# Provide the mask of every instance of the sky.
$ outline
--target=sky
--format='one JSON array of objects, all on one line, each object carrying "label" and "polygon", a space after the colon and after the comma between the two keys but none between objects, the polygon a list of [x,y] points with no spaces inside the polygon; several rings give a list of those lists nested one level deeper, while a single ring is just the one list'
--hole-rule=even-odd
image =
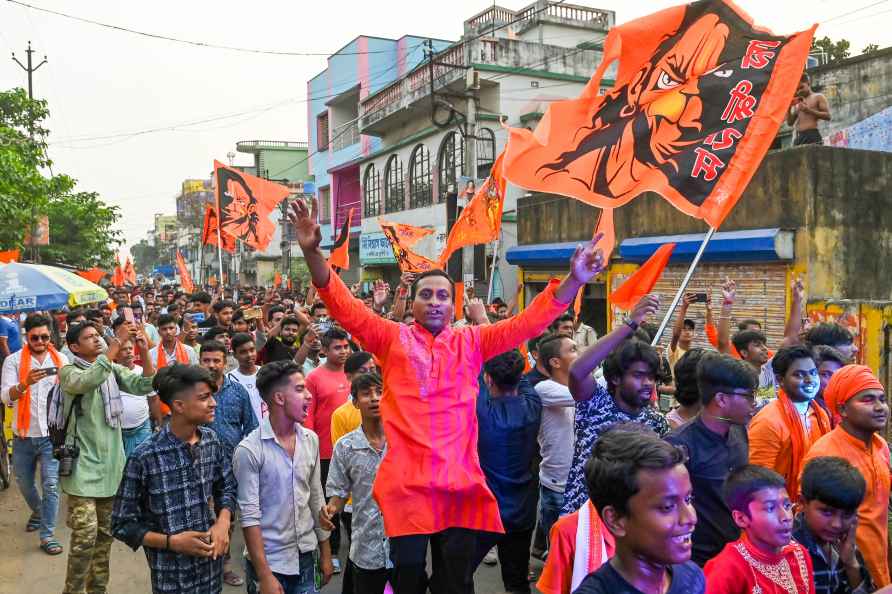
[{"label": "sky", "polygon": [[[309,56],[279,56],[197,47],[104,28],[39,11],[3,0],[0,10],[0,88],[26,87],[26,73],[8,57],[13,50],[22,62],[28,40],[32,41],[37,61],[46,54],[49,62],[34,73],[34,95],[49,102],[50,155],[55,170],[77,178],[79,190],[98,192],[106,202],[120,206],[123,217],[119,226],[129,247],[147,236],[155,213],[174,214],[176,196],[184,179],[209,177],[214,158],[224,162],[239,140],[306,140],[306,81],[325,69],[327,56],[360,34],[398,39],[404,34],[456,40],[461,36],[463,21],[491,5],[482,0],[382,0],[376,1],[330,0],[320,3],[255,0],[249,3],[226,0],[158,0],[152,2],[24,0],[27,4],[134,30],[206,43],[257,49],[321,54]],[[854,55],[870,42],[886,48],[892,44],[892,0],[791,0],[737,0],[756,22],[779,33],[791,33],[821,23],[816,35],[850,39]],[[680,3],[672,0],[571,0],[567,1],[615,11],[617,24]],[[499,5],[515,10],[528,5],[532,0],[502,0]],[[237,153],[234,164],[250,164],[252,155]]]}]

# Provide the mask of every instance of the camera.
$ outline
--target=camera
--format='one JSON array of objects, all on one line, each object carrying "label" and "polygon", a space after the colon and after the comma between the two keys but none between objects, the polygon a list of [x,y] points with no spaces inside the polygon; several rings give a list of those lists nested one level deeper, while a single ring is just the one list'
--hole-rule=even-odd
[{"label": "camera", "polygon": [[79,447],[75,444],[67,444],[53,448],[53,457],[59,461],[59,468],[58,472],[59,476],[70,476],[73,472],[75,462],[79,455]]}]

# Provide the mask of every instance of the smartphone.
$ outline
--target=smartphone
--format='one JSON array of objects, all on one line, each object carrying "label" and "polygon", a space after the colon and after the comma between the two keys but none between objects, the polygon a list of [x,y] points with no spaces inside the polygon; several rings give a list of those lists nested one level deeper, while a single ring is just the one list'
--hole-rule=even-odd
[{"label": "smartphone", "polygon": [[132,308],[128,306],[122,307],[122,314],[125,320],[129,323],[134,323],[135,321],[134,313]]},{"label": "smartphone", "polygon": [[705,292],[702,292],[698,293],[694,293],[695,297],[694,302],[697,303],[707,303],[709,299],[708,298],[708,294]]},{"label": "smartphone", "polygon": [[249,307],[244,310],[244,316],[246,320],[259,319],[262,317],[262,311],[260,307]]},{"label": "smartphone", "polygon": [[333,325],[333,321],[329,319],[323,319],[318,322],[315,326],[315,330],[318,336],[320,337],[331,329]]},{"label": "smartphone", "polygon": [[48,367],[50,368],[45,368],[44,371],[46,376],[53,376],[58,374],[58,367]]},{"label": "smartphone", "polygon": [[203,322],[205,319],[205,314],[200,312],[194,313],[188,313],[189,318],[192,322],[197,324]]}]

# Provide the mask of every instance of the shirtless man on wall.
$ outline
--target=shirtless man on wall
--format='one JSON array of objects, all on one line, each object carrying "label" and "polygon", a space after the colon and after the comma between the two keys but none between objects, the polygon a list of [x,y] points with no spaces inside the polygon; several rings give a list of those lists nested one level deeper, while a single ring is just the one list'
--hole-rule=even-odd
[{"label": "shirtless man on wall", "polygon": [[788,114],[787,121],[790,126],[795,126],[796,134],[794,145],[815,144],[822,144],[822,138],[818,129],[818,120],[830,121],[831,117],[828,102],[824,95],[812,91],[809,77],[807,73],[803,73],[801,81]]}]

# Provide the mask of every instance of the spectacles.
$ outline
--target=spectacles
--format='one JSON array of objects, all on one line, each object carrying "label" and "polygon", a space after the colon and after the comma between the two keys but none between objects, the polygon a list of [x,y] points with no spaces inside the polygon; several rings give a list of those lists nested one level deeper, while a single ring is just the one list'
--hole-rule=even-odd
[{"label": "spectacles", "polygon": [[48,342],[52,339],[48,333],[44,335],[28,335],[29,341],[36,342],[40,341],[41,342]]},{"label": "spectacles", "polygon": [[755,392],[751,390],[744,392],[720,392],[730,396],[737,396],[742,397],[746,399],[751,402],[755,402],[756,399]]}]

